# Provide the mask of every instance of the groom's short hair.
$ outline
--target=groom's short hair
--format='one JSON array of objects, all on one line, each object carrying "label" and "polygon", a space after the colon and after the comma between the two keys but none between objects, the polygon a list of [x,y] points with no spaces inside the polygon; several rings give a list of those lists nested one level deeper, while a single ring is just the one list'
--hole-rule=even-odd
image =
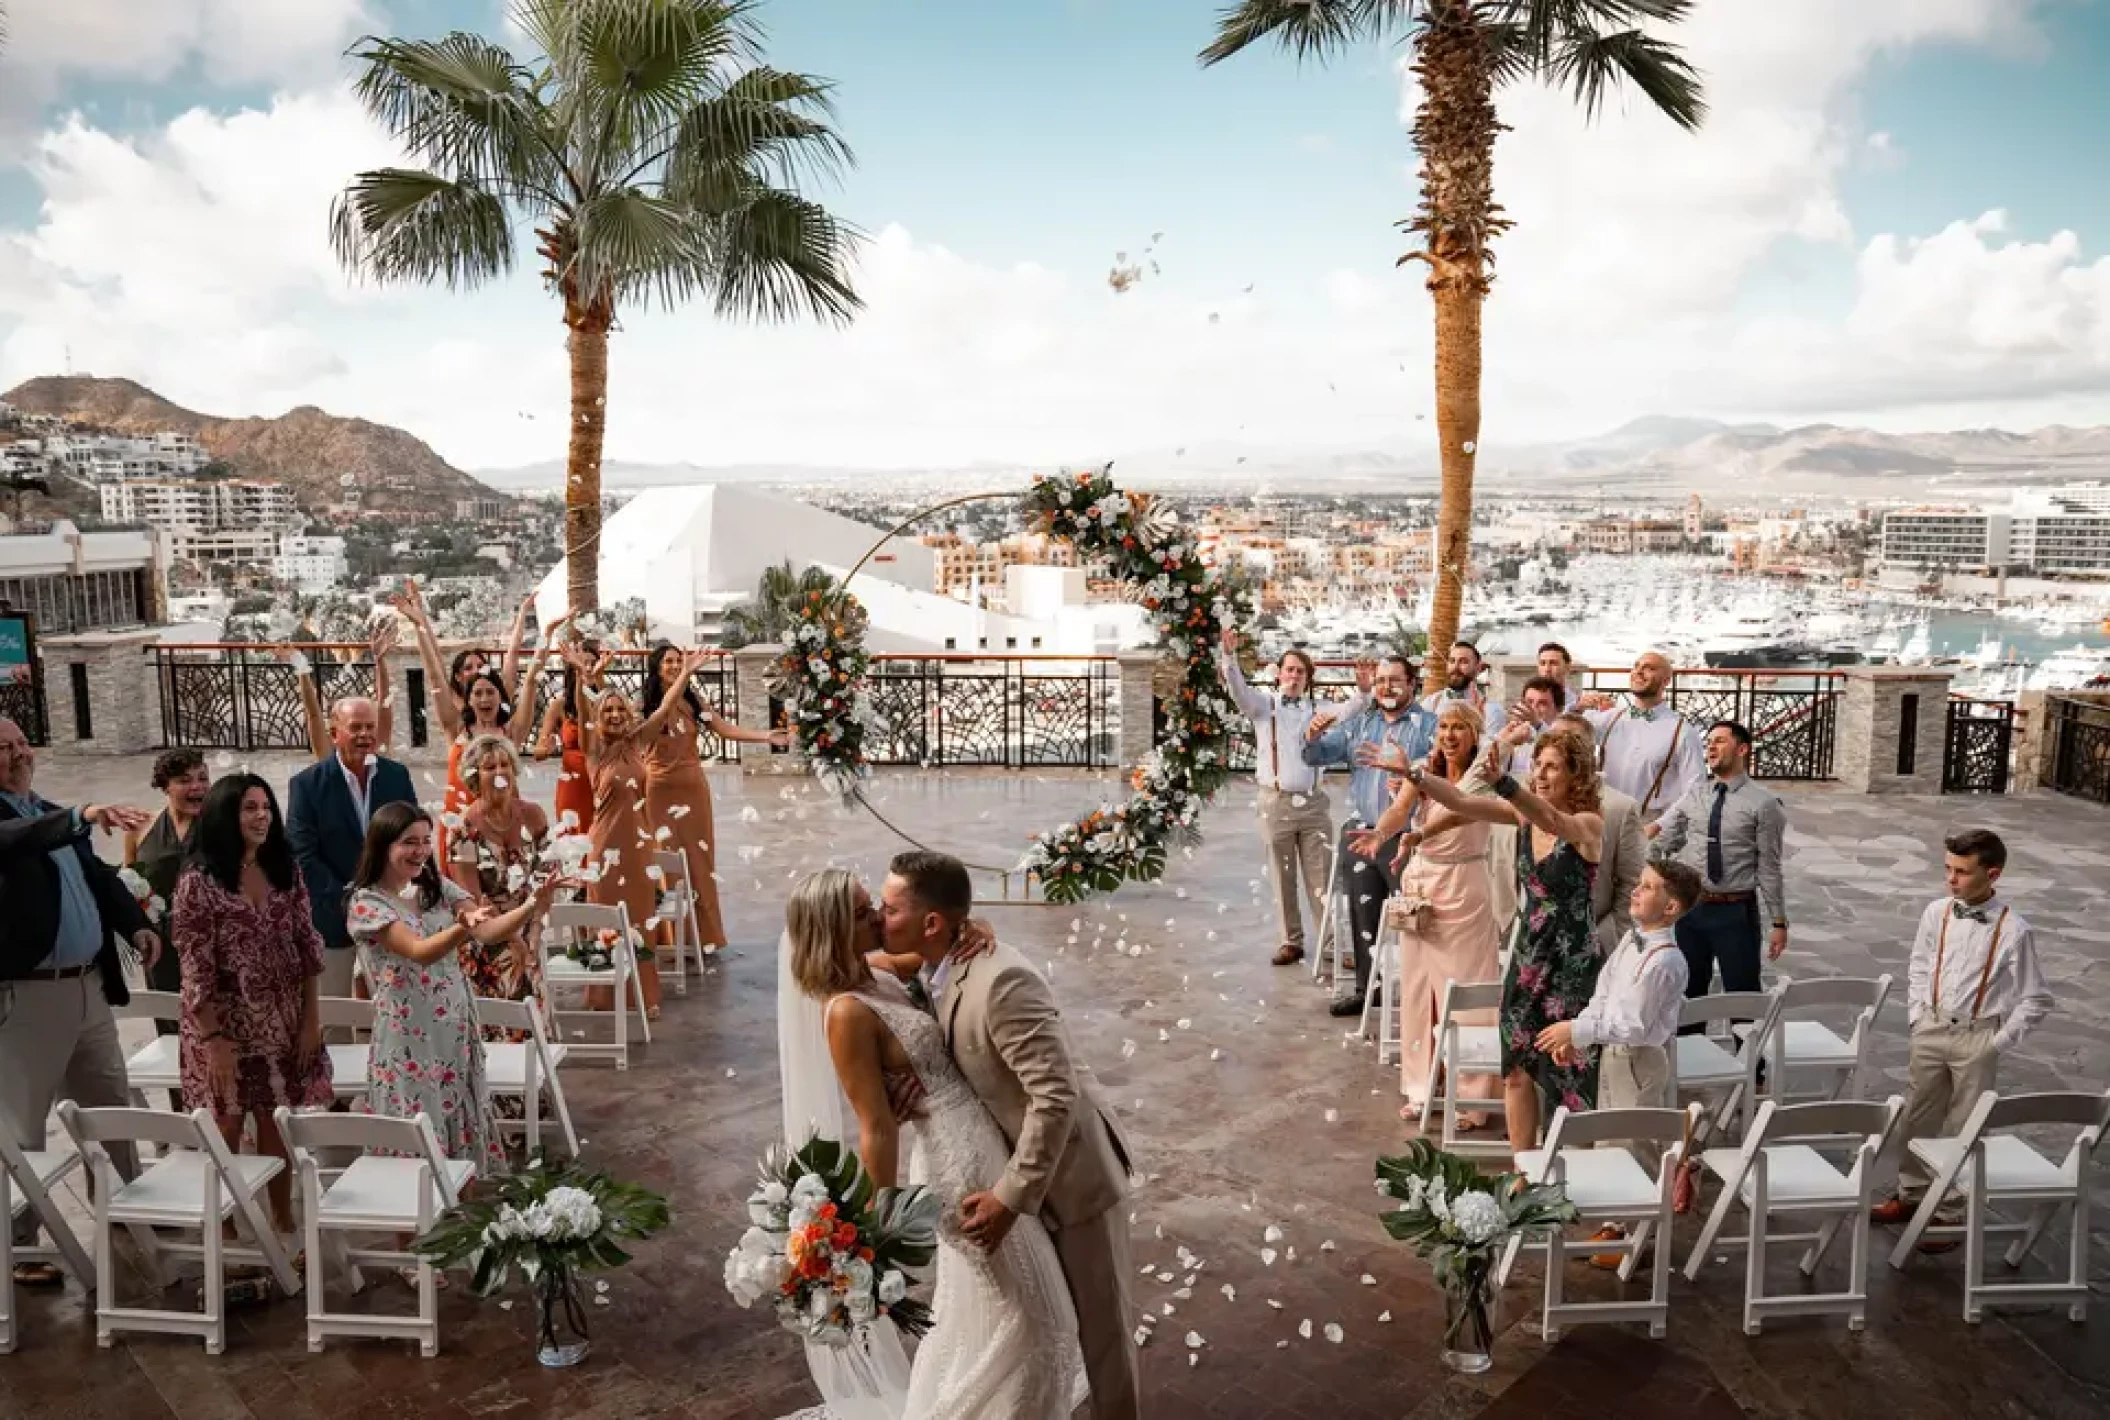
[{"label": "groom's short hair", "polygon": [[972,910],[972,887],[968,871],[963,862],[949,855],[928,850],[910,850],[897,855],[889,865],[889,873],[903,880],[910,895],[923,907],[954,921],[964,919]]}]

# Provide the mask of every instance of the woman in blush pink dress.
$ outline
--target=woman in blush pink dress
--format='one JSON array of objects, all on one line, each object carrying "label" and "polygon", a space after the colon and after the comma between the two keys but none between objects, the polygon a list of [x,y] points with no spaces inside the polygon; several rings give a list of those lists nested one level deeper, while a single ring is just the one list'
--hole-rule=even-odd
[{"label": "woman in blush pink dress", "polygon": [[[1402,1048],[1401,1091],[1409,1098],[1401,1117],[1418,1119],[1434,1061],[1435,1031],[1446,981],[1469,983],[1497,980],[1499,943],[1488,868],[1490,824],[1463,819],[1427,799],[1405,781],[1379,825],[1353,840],[1357,852],[1371,852],[1410,821],[1417,803],[1422,806],[1421,823],[1400,837],[1400,897],[1429,903],[1402,934],[1400,997]],[[1452,701],[1443,706],[1426,772],[1484,793],[1477,776],[1467,777],[1476,760],[1483,727],[1481,713],[1465,701]],[[1458,1095],[1470,1099],[1495,1099],[1501,1084],[1495,1075],[1471,1075],[1459,1081]],[[1462,1014],[1459,1024],[1493,1026],[1494,1011]],[[1478,1112],[1460,1115],[1459,1128],[1484,1128],[1489,1116]]]}]

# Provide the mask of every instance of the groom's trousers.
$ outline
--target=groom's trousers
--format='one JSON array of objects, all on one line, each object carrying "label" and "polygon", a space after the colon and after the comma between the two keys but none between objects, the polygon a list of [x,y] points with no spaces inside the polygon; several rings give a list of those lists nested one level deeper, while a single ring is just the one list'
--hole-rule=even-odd
[{"label": "groom's trousers", "polygon": [[1091,1420],[1137,1420],[1141,1416],[1139,1358],[1133,1335],[1135,1315],[1129,1280],[1133,1271],[1125,1200],[1097,1216],[1055,1229],[1053,1239],[1068,1284],[1079,1328],[1079,1338],[1091,1389]]}]

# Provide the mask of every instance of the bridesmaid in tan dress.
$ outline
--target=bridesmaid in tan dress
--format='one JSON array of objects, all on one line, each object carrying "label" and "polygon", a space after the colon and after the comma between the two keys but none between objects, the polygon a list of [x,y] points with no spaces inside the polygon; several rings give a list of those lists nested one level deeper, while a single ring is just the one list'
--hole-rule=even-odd
[{"label": "bridesmaid in tan dress", "polygon": [[655,644],[648,656],[643,699],[647,725],[658,728],[640,736],[645,746],[648,809],[653,823],[670,831],[668,846],[684,848],[695,893],[700,938],[707,952],[726,945],[715,874],[715,839],[711,794],[699,751],[699,733],[706,728],[721,738],[738,742],[787,746],[791,741],[790,730],[746,730],[709,708],[693,688],[693,675],[709,660],[709,652],[695,651],[685,655],[670,643]]},{"label": "bridesmaid in tan dress", "polygon": [[[1490,825],[1461,818],[1424,798],[1412,785],[1403,781],[1400,793],[1375,828],[1353,841],[1357,852],[1371,852],[1409,821],[1417,803],[1424,805],[1421,823],[1400,838],[1401,897],[1426,899],[1429,908],[1403,933],[1401,959],[1402,1093],[1409,1098],[1401,1117],[1419,1118],[1423,1092],[1428,1088],[1442,994],[1447,980],[1469,983],[1498,980],[1499,941],[1488,867]],[[1479,712],[1466,701],[1452,701],[1442,709],[1426,772],[1483,793],[1477,774],[1466,778],[1476,762],[1483,725]],[[1470,1075],[1458,1082],[1460,1097],[1491,1100],[1500,1094],[1499,1076]],[[1495,1025],[1494,1011],[1462,1015],[1463,1025]],[[1459,1127],[1473,1130],[1489,1123],[1486,1113],[1460,1115]]]},{"label": "bridesmaid in tan dress", "polygon": [[[647,801],[648,772],[642,747],[647,735],[657,733],[657,726],[639,718],[627,695],[613,691],[600,694],[583,725],[587,766],[593,790],[589,899],[598,905],[625,905],[633,927],[649,943],[658,909],[658,884],[645,870],[651,864],[656,823],[649,815]],[[640,954],[640,973],[649,1014],[658,1010],[660,985],[656,962]],[[595,988],[588,998],[589,1008],[612,1003],[612,997]],[[605,656],[592,673],[591,682],[598,684],[609,660]]]}]

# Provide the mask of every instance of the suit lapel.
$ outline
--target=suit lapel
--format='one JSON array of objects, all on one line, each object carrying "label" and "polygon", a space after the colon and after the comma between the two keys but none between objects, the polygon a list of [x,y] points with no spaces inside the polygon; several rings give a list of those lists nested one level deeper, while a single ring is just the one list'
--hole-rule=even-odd
[{"label": "suit lapel", "polygon": [[948,973],[945,989],[938,1004],[938,1013],[946,1046],[949,1052],[953,1051],[955,1025],[964,992],[965,981],[975,965],[974,960],[954,962],[954,970]]}]

